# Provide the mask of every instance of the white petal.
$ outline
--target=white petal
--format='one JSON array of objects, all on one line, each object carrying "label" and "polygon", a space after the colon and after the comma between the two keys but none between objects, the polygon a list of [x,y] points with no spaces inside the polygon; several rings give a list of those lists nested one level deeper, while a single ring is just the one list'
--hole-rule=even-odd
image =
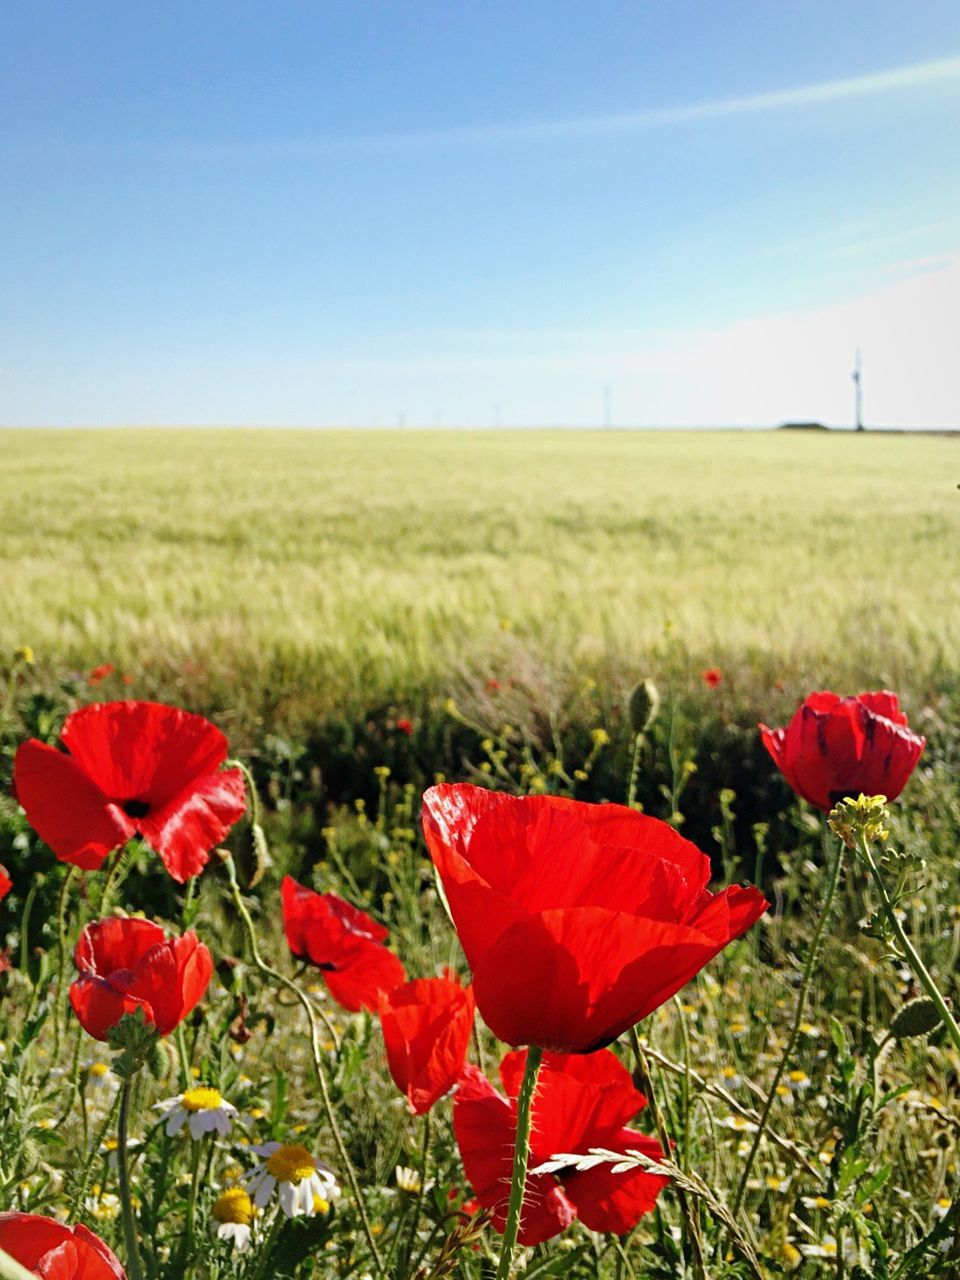
[{"label": "white petal", "polygon": [[284,1182],[280,1184],[279,1199],[281,1209],[287,1218],[297,1216],[299,1210],[297,1205],[296,1188],[292,1183]]},{"label": "white petal", "polygon": [[165,1124],[165,1131],[167,1136],[171,1137],[178,1133],[182,1127],[187,1117],[187,1113],[178,1107],[170,1113]]}]

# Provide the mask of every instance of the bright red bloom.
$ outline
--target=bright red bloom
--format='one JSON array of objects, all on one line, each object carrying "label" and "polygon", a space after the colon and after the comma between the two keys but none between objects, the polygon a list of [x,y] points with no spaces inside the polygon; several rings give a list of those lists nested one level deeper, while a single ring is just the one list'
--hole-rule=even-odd
[{"label": "bright red bloom", "polygon": [[125,1014],[141,1009],[147,1022],[153,1024],[160,1035],[169,1034],[195,1007],[207,989],[213,970],[211,954],[193,932],[168,938],[161,926],[140,918],[110,917],[87,926],[79,938],[73,957],[80,976],[70,986],[70,1002],[81,1024],[90,1035],[101,1042]]},{"label": "bright red bloom", "polygon": [[290,876],[285,876],[281,886],[283,919],[289,948],[295,956],[305,958],[320,969],[331,996],[345,1009],[354,1013],[362,1008],[377,1012],[383,997],[405,981],[405,973],[399,959],[383,945],[389,932],[359,909],[332,893],[320,894],[300,884]]},{"label": "bright red bloom", "polygon": [[114,665],[110,663],[104,663],[92,669],[87,678],[87,682],[89,686],[94,687],[98,686],[104,680],[114,673],[115,669]]},{"label": "bright red bloom", "polygon": [[[589,1055],[545,1054],[533,1100],[529,1167],[532,1171],[558,1154],[586,1155],[591,1147],[623,1152],[633,1148],[657,1160],[664,1154],[657,1141],[626,1126],[647,1101],[633,1086],[629,1074],[612,1052],[603,1050]],[[630,1230],[653,1206],[667,1179],[637,1170],[613,1173],[611,1163],[602,1163],[587,1171],[562,1170],[554,1174],[528,1174],[519,1230],[519,1243],[531,1247],[563,1231],[577,1217],[591,1230],[621,1234]],[[480,1205],[490,1210],[495,1227],[503,1233],[510,1189],[516,1130],[516,1105],[527,1053],[513,1051],[501,1063],[500,1076],[508,1098],[501,1096],[475,1066],[466,1067],[454,1098],[454,1131],[466,1173]]]},{"label": "bright red bloom", "polygon": [[411,736],[413,731],[413,726],[412,721],[408,718],[401,718],[396,720],[395,727],[397,731],[407,736]]},{"label": "bright red bloom", "polygon": [[723,680],[722,671],[718,668],[710,668],[702,671],[702,680],[711,688],[717,688]]},{"label": "bright red bloom", "polygon": [[381,1023],[391,1075],[398,1088],[405,1093],[412,1114],[424,1114],[453,1087],[463,1068],[473,1025],[475,1007],[471,987],[464,988],[449,970],[443,978],[415,980],[398,987],[386,996],[380,1009]]},{"label": "bright red bloom", "polygon": [[512,1045],[533,1044],[561,1052],[587,1053],[609,1043],[665,1002],[733,939],[744,933],[769,906],[758,889],[732,887],[717,895],[709,893],[710,859],[666,824],[621,806],[589,804],[546,795],[517,798],[465,784],[434,786],[424,796],[423,823],[427,843],[443,882],[453,920],[471,968],[477,1006],[488,1025],[500,1039]]},{"label": "bright red bloom", "polygon": [[172,877],[181,883],[198,873],[208,861],[209,853],[245,811],[243,778],[239,770],[219,770],[229,751],[225,736],[206,719],[163,704],[130,701],[88,705],[67,717],[61,735],[66,752],[32,739],[20,745],[15,758],[14,783],[17,797],[34,829],[62,861],[95,871],[107,855],[138,833],[160,856]]},{"label": "bright red bloom", "polygon": [[1,863],[0,866],[0,902],[9,893],[12,888],[12,882],[6,869]]},{"label": "bright red bloom", "polygon": [[761,723],[759,727],[765,746],[792,789],[815,806],[826,812],[846,796],[883,795],[889,800],[897,799],[918,762],[926,740],[909,730],[906,714],[901,712],[897,695],[888,691],[870,692],[843,698],[830,691],[811,692],[785,728],[771,729]]},{"label": "bright red bloom", "polygon": [[52,1219],[36,1215],[16,1212],[0,1213],[0,1247],[25,1268],[45,1280],[126,1280],[125,1273],[119,1261],[102,1240],[82,1225],[68,1226]]}]

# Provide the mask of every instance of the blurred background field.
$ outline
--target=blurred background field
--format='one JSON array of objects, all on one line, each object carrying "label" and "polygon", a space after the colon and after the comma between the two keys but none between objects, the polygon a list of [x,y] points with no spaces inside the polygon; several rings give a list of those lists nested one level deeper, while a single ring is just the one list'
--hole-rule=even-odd
[{"label": "blurred background field", "polygon": [[804,432],[375,432],[121,430],[3,432],[0,474],[0,652],[30,644],[41,669],[115,664],[137,696],[180,697],[201,710],[229,712],[235,730],[360,717],[384,702],[418,712],[436,696],[465,696],[491,681],[534,680],[547,698],[589,676],[618,691],[642,673],[683,684],[716,665],[752,707],[788,706],[811,685],[890,685],[921,699],[953,688],[960,641],[960,580],[954,565],[960,542],[960,440],[945,437]]}]

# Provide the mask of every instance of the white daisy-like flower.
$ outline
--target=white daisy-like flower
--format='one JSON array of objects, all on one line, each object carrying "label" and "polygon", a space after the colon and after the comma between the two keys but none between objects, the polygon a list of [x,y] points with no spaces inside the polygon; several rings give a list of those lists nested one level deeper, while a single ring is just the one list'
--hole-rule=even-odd
[{"label": "white daisy-like flower", "polygon": [[193,1139],[198,1140],[208,1133],[217,1132],[223,1137],[229,1133],[233,1117],[237,1115],[236,1107],[224,1100],[218,1090],[203,1085],[189,1089],[182,1094],[156,1104],[156,1108],[166,1115],[165,1133],[171,1137],[178,1133],[186,1124]]},{"label": "white daisy-like flower", "polygon": [[257,1208],[264,1208],[277,1187],[281,1211],[288,1217],[307,1216],[327,1212],[331,1201],[339,1198],[341,1192],[333,1173],[327,1165],[317,1159],[302,1145],[272,1142],[250,1148],[254,1153],[265,1158],[262,1164],[244,1176],[242,1181]]},{"label": "white daisy-like flower", "polygon": [[115,1091],[119,1086],[119,1079],[112,1070],[109,1063],[97,1060],[92,1060],[86,1066],[88,1088],[100,1091]]},{"label": "white daisy-like flower", "polygon": [[252,1226],[256,1210],[247,1192],[241,1187],[235,1186],[224,1191],[213,1204],[211,1212],[217,1224],[216,1234],[219,1239],[230,1241],[237,1252],[243,1253],[249,1248],[252,1236]]},{"label": "white daisy-like flower", "polygon": [[952,1206],[952,1202],[948,1197],[943,1197],[938,1200],[933,1209],[933,1215],[936,1219],[941,1220],[947,1216]]}]

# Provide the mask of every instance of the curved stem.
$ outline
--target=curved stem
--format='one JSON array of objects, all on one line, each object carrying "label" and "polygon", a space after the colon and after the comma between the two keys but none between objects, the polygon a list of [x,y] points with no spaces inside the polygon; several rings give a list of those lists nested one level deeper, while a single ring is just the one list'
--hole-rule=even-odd
[{"label": "curved stem", "polygon": [[338,1154],[347,1177],[365,1236],[379,1275],[384,1275],[383,1262],[367,1216],[357,1176],[340,1130],[330,1094],[320,1044],[316,1013],[309,999],[296,984],[266,963],[260,954],[254,924],[241,894],[232,858],[227,854],[222,858],[228,875],[232,900],[244,925],[253,961],[259,971],[292,994],[305,1012],[308,1021],[314,1070],[320,1089],[325,1117],[333,1135]]},{"label": "curved stem", "polygon": [[542,1056],[542,1048],[530,1045],[527,1050],[525,1067],[516,1105],[517,1114],[514,1159],[508,1210],[500,1256],[495,1280],[508,1280],[511,1273],[519,1228],[527,1174],[533,1100]]},{"label": "curved stem", "polygon": [[[733,1208],[734,1216],[739,1212],[750,1174],[769,1116],[779,1086],[787,1065],[793,1054],[800,1032],[808,989],[818,957],[824,932],[833,907],[842,866],[845,847],[844,843],[838,840],[833,860],[830,867],[828,882],[823,905],[803,971],[794,1020],[788,1042],[778,1064],[760,1116],[760,1121],[742,1171]],[[824,848],[827,844],[826,828],[824,829]]]},{"label": "curved stem", "polygon": [[960,1052],[960,1027],[936,983],[904,930],[888,893],[881,873],[873,857],[867,839],[862,834],[858,837],[857,850],[869,869],[880,897],[884,912],[893,931],[908,960],[910,966],[929,998],[933,1001],[956,1048]]},{"label": "curved stem", "polygon": [[117,1159],[119,1190],[120,1195],[125,1243],[130,1280],[143,1280],[143,1273],[139,1250],[136,1225],[131,1193],[127,1145],[128,1135],[129,1110],[134,1076],[127,1076],[123,1081],[120,1098]]}]

